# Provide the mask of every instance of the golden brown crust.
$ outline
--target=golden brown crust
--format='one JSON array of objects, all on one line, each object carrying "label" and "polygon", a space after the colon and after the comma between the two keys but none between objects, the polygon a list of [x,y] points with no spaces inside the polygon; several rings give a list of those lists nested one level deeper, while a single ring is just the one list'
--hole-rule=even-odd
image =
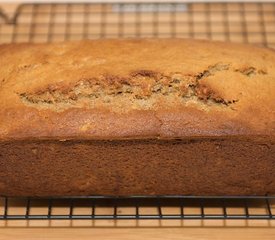
[{"label": "golden brown crust", "polygon": [[152,40],[102,40],[44,44],[19,44],[1,45],[0,50],[0,139],[33,138],[72,139],[87,138],[99,139],[142,138],[179,138],[189,136],[275,135],[275,96],[275,73],[274,68],[275,54],[272,50],[239,44],[175,39],[171,40],[166,39],[162,40],[150,39]]}]

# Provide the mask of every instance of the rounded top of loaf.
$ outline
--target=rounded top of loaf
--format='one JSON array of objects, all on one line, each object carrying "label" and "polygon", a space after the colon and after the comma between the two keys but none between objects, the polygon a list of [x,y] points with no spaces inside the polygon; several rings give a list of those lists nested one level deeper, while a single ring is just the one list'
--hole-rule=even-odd
[{"label": "rounded top of loaf", "polygon": [[89,138],[96,139],[151,138],[177,138],[201,136],[264,135],[264,136],[275,136],[275,51],[250,45],[183,39],[112,39],[110,40],[92,40],[46,44],[9,44],[0,46],[0,139],[34,138],[75,139]]}]

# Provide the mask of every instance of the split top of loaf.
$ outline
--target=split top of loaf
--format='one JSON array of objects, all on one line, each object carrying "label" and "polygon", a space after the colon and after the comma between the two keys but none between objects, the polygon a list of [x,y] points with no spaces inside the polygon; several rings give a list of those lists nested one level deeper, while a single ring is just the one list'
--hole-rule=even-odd
[{"label": "split top of loaf", "polygon": [[79,139],[168,138],[176,138],[202,136],[252,136],[256,135],[275,136],[275,51],[248,45],[192,40],[175,39],[113,40],[97,40],[44,44],[9,44],[0,46],[0,139],[50,138],[59,139]]}]

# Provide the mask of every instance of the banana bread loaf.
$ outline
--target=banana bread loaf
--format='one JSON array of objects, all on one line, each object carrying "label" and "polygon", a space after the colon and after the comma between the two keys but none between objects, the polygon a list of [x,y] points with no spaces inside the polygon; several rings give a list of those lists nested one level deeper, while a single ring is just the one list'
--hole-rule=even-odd
[{"label": "banana bread loaf", "polygon": [[0,195],[5,196],[118,195],[256,195],[275,194],[275,54],[273,50],[246,45],[228,43],[174,39],[146,39],[144,40],[98,40],[44,44],[9,44],[0,46]]}]

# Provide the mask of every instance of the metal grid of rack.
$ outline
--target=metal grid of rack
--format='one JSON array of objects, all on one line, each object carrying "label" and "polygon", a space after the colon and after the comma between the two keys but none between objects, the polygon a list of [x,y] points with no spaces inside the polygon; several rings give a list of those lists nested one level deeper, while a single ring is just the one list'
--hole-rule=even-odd
[{"label": "metal grid of rack", "polygon": [[188,196],[144,197],[120,197],[116,198],[97,196],[99,197],[76,197],[40,198],[2,198],[0,220],[55,220],[59,219],[70,220],[82,219],[93,220],[118,220],[159,219],[157,220],[174,219],[225,219],[275,219],[275,197],[208,197]]},{"label": "metal grid of rack", "polygon": [[[127,37],[148,37],[165,38],[170,37],[208,39],[237,42],[251,43],[275,48],[275,3],[187,3],[118,3],[109,4],[96,3],[58,4],[24,4],[19,6],[13,18],[9,19],[0,12],[0,43],[21,42],[48,42],[69,40]],[[182,196],[150,197],[141,197],[116,198],[104,197],[90,197],[28,198],[0,198],[0,220],[43,220],[65,219],[69,220],[78,219],[102,220],[137,219],[238,219],[275,219],[275,197],[202,197]]]},{"label": "metal grid of rack", "polygon": [[275,47],[275,3],[266,3],[262,2],[256,3],[174,3],[169,2],[165,3],[93,3],[61,4],[25,4],[19,6],[13,18],[8,19],[0,15],[0,42],[4,43],[9,42],[46,42],[83,39],[127,37],[173,37],[209,39],[238,42],[245,42],[263,45],[271,47]]}]

